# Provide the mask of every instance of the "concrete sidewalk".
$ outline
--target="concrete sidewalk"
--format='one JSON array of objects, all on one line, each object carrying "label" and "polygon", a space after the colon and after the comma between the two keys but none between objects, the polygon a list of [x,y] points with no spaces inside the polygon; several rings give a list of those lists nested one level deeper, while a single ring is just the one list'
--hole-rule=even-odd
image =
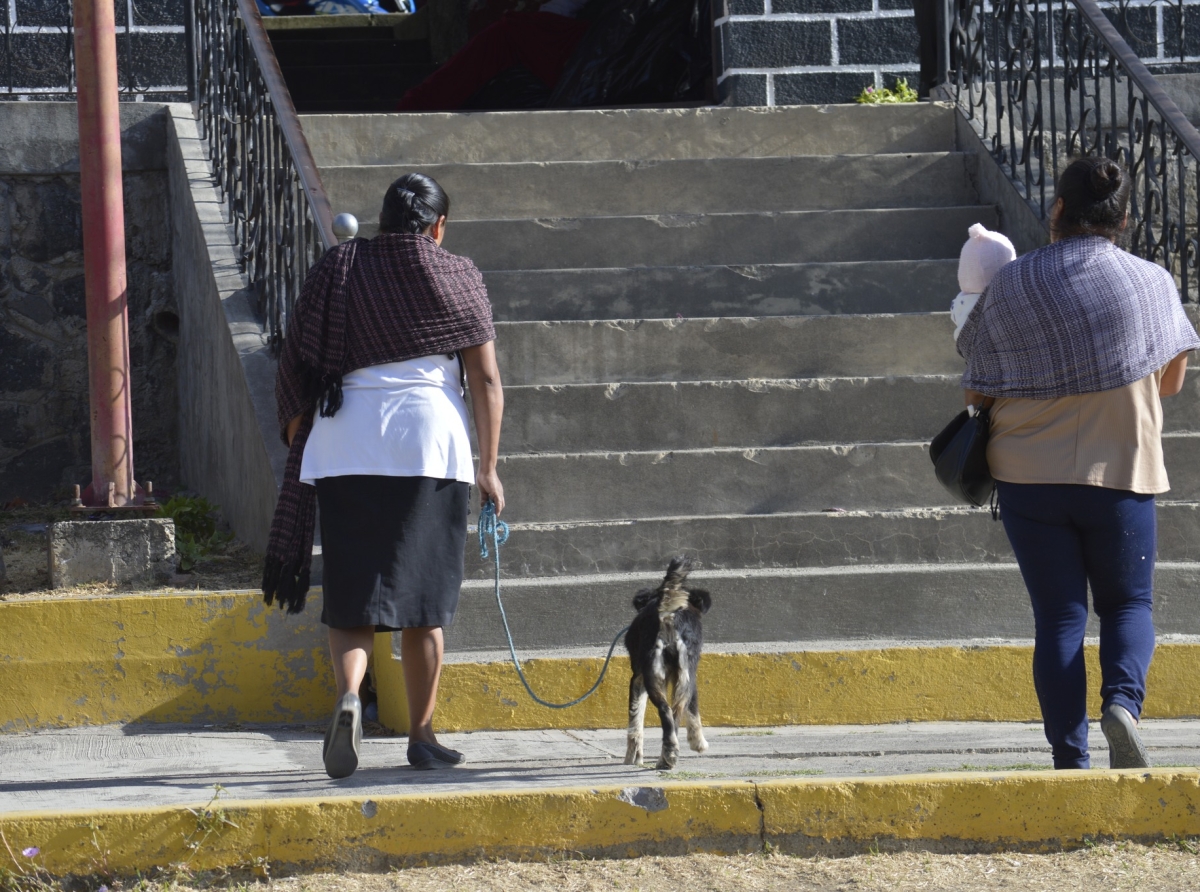
[{"label": "concrete sidewalk", "polygon": [[[659,728],[647,727],[647,768],[624,766],[625,734],[619,730],[479,732],[441,735],[441,741],[468,754],[468,764],[454,771],[418,772],[407,767],[405,737],[369,737],[363,740],[361,766],[353,777],[337,782],[325,777],[320,760],[321,731],[314,726],[198,727],[112,726],[0,735],[0,813],[168,806],[208,802],[219,783],[228,799],[247,801],[315,797],[475,794],[643,784],[857,778],[948,772],[1025,771],[1052,767],[1048,748],[1039,724],[926,722],[862,726],[793,726],[768,729],[706,728],[711,749],[701,756],[684,749],[676,772],[657,772],[652,768],[661,740]],[[1200,720],[1146,720],[1142,731],[1155,767],[1200,767]],[[1109,757],[1103,735],[1093,723],[1091,739],[1094,766],[1106,769]]]}]

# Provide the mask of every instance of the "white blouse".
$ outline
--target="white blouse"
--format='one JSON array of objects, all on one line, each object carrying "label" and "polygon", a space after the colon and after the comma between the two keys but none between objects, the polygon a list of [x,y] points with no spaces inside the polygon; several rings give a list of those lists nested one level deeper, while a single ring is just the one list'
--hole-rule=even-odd
[{"label": "white blouse", "polygon": [[457,357],[437,355],[401,362],[381,364],[353,371],[343,377],[343,405],[332,418],[317,415],[304,450],[300,481],[311,485],[318,478],[350,475],[421,476],[475,483],[466,405],[460,382],[460,369]]}]

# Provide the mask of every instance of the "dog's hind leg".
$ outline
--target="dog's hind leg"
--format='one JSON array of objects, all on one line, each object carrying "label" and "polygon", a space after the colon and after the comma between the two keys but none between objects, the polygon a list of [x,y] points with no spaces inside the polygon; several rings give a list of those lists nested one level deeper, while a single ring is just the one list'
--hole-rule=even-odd
[{"label": "dog's hind leg", "polygon": [[647,699],[647,693],[641,675],[634,675],[630,682],[629,707],[629,720],[627,738],[627,749],[624,762],[630,765],[640,765],[643,758],[643,742],[644,716]]},{"label": "dog's hind leg", "polygon": [[709,748],[703,732],[698,703],[698,691],[695,686],[693,677],[693,685],[687,708],[687,730],[689,746],[694,752],[703,753]]},{"label": "dog's hind leg", "polygon": [[657,770],[669,770],[675,767],[678,759],[679,751],[677,729],[672,710],[668,702],[659,679],[647,679],[647,695],[658,711],[663,730],[663,742],[659,760],[656,764]]}]

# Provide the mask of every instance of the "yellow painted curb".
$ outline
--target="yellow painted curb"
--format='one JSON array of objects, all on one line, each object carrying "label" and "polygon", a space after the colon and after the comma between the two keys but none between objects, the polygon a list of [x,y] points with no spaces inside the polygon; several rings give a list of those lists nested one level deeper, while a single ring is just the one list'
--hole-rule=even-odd
[{"label": "yellow painted curb", "polygon": [[[907,721],[1038,721],[1040,713],[1032,681],[1032,647],[997,646],[993,647],[909,647],[863,650],[736,654],[705,653],[698,673],[702,718],[710,726],[767,726],[797,724],[874,724]],[[445,731],[624,727],[627,706],[628,665],[621,659],[591,699],[568,710],[550,710],[530,700],[510,663],[455,663],[444,666],[435,721]],[[1160,644],[1150,670],[1144,715],[1149,718],[1178,718],[1200,716],[1200,644]],[[532,686],[545,699],[564,703],[586,691],[599,673],[603,659],[533,659],[522,663]],[[401,665],[391,654],[386,635],[376,640],[376,665],[381,721],[398,732],[408,730]],[[1085,648],[1094,716],[1100,714],[1098,647]],[[652,708],[646,721],[658,722]]]},{"label": "yellow painted curb", "polygon": [[319,623],[321,593],[315,592],[305,613],[293,617],[266,607],[259,596],[248,594],[157,595],[0,603],[0,732],[125,722],[274,722],[327,720],[335,690],[324,629]]},{"label": "yellow painted curb", "polygon": [[289,869],[380,869],[408,864],[488,858],[539,858],[564,854],[627,856],[656,853],[756,851],[768,846],[791,852],[842,851],[902,845],[944,850],[1031,849],[1078,845],[1087,839],[1121,838],[1149,839],[1200,834],[1200,772],[1163,770],[1143,772],[1055,772],[753,783],[672,784],[664,786],[463,794],[227,802],[205,814],[202,807],[0,815],[0,832],[14,852],[33,845],[41,850],[37,862],[53,875],[111,873],[119,875],[178,865],[195,870],[271,866]]}]

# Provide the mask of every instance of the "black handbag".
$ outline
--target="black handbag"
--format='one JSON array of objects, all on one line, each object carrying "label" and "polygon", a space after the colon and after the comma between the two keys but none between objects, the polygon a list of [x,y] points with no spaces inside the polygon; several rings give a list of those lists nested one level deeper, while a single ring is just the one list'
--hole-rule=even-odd
[{"label": "black handbag", "polygon": [[966,408],[950,422],[931,442],[929,450],[938,480],[955,499],[979,507],[987,505],[993,494],[995,482],[990,473],[986,456],[990,422],[990,410],[993,400],[988,399],[979,407]]}]

